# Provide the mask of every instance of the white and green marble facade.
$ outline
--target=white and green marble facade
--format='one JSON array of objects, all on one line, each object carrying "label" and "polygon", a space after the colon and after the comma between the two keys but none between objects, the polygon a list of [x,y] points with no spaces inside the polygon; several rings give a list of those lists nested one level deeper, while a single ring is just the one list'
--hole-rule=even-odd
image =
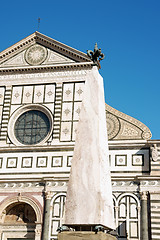
[{"label": "white and green marble facade", "polygon": [[[0,171],[0,239],[5,240],[12,238],[23,238],[40,240],[43,235],[43,240],[52,240],[57,238],[57,226],[61,225],[68,182],[75,141],[76,130],[83,96],[84,84],[92,68],[93,64],[87,55],[36,32],[0,53]],[[150,130],[142,123],[114,109],[106,104],[106,110],[109,145],[109,158],[112,182],[115,221],[120,240],[130,239],[135,240],[145,239],[142,231],[148,232],[148,239],[160,239],[160,140],[151,140]],[[50,120],[50,128],[49,133],[45,139],[36,145],[26,145],[19,142],[15,136],[14,125],[18,117],[24,112],[36,109],[46,113]],[[10,222],[6,220],[12,208],[22,203],[31,206],[35,213],[36,221],[28,221],[19,220],[20,216]],[[34,54],[28,55],[29,49],[33,46],[40,47],[40,52],[36,58]],[[148,216],[145,224],[142,216]],[[107,189],[107,184],[103,187]]]}]

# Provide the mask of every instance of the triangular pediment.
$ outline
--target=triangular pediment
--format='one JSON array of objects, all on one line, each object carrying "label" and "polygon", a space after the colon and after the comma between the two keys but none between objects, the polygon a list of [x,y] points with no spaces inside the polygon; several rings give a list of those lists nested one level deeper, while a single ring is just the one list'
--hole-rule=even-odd
[{"label": "triangular pediment", "polygon": [[28,66],[38,66],[40,65],[45,66],[61,64],[68,64],[86,62],[91,62],[90,58],[84,53],[77,50],[57,41],[42,34],[38,32],[35,32],[26,38],[17,43],[10,47],[0,53],[0,68],[8,68]]},{"label": "triangular pediment", "polygon": [[147,140],[151,138],[151,133],[148,127],[141,122],[113,108],[107,104],[106,105],[106,116],[107,124],[108,136],[109,140]]}]

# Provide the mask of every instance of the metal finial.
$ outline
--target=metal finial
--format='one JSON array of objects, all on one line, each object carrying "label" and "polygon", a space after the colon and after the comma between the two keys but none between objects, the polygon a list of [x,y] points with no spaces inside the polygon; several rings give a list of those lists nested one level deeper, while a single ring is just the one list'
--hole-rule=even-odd
[{"label": "metal finial", "polygon": [[38,18],[38,30],[39,32],[40,22],[40,18]]},{"label": "metal finial", "polygon": [[98,49],[98,46],[96,42],[95,44],[94,51],[90,50],[87,50],[87,54],[96,65],[100,68],[101,68],[100,63],[100,61],[104,59],[105,55],[101,52],[101,48]]}]

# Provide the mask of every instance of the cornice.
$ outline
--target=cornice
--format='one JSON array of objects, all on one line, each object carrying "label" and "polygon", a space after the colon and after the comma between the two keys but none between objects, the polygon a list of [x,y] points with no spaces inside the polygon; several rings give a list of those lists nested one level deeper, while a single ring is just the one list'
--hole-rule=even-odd
[{"label": "cornice", "polygon": [[91,69],[93,65],[93,63],[83,62],[85,63],[77,63],[63,64],[43,66],[39,65],[40,66],[30,66],[14,68],[0,68],[0,75],[10,74],[14,74],[31,73],[38,73],[51,71],[66,70],[86,69]]},{"label": "cornice", "polygon": [[51,146],[25,146],[21,147],[23,146],[15,147],[1,147],[0,150],[1,153],[18,152],[41,152],[45,151],[44,152],[48,151],[48,152],[52,151],[51,152],[63,151],[67,152],[65,151],[72,151],[74,150],[74,146],[73,144],[71,145],[59,145],[55,146],[57,145]]},{"label": "cornice", "polygon": [[0,64],[4,61],[8,60],[10,58],[16,54],[14,53],[18,53],[22,51],[27,47],[31,45],[36,43],[36,33],[34,33],[30,35],[16,43],[8,48],[4,50],[0,53]]}]

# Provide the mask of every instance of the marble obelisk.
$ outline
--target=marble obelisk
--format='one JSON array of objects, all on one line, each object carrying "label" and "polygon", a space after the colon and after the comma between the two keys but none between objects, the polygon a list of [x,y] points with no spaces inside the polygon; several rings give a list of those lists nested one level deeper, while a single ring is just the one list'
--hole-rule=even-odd
[{"label": "marble obelisk", "polygon": [[114,229],[115,227],[114,223],[112,194],[111,181],[108,159],[109,156],[107,131],[104,94],[103,79],[99,73],[97,68],[95,65],[87,75],[84,92],[77,132],[70,176],[68,186],[65,208],[64,220],[63,223],[68,226],[93,226],[100,225],[107,229]]}]

